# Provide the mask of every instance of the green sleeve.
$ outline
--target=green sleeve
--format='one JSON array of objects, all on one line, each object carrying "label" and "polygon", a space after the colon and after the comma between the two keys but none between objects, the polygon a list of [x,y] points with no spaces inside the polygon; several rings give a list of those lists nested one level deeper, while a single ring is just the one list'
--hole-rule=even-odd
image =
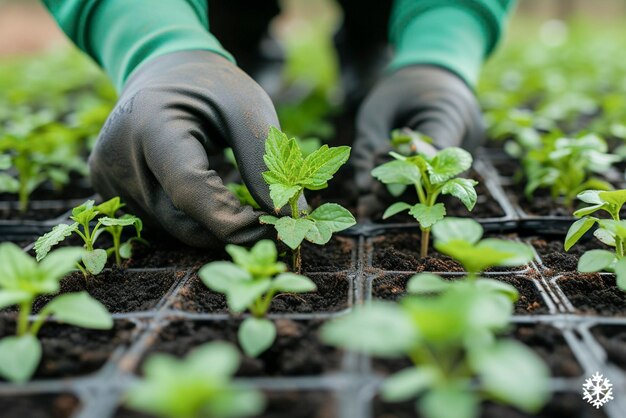
[{"label": "green sleeve", "polygon": [[43,0],[64,32],[68,35],[77,46],[88,54],[101,65],[114,82],[118,90],[122,88],[129,75],[142,64],[151,59],[172,52],[187,50],[206,50],[215,52],[233,61],[232,57],[209,31],[207,0]]},{"label": "green sleeve", "polygon": [[390,41],[394,49],[394,56],[390,65],[390,71],[414,64],[430,64],[443,67],[455,73],[473,88],[476,84],[483,61],[494,49],[501,35],[507,17],[516,0],[395,0],[392,11],[390,25]]}]

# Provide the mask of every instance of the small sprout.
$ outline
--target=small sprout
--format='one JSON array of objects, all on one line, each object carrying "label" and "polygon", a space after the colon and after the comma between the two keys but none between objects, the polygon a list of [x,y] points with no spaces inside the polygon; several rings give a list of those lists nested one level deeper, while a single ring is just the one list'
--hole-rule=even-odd
[{"label": "small sprout", "polygon": [[[116,212],[125,205],[120,203],[119,197],[115,197],[99,205],[94,206],[94,201],[90,200],[72,210],[70,218],[75,223],[69,224],[60,224],[56,226],[49,232],[37,239],[34,247],[38,261],[42,260],[48,253],[52,247],[60,243],[73,234],[78,235],[83,241],[86,250],[83,254],[82,259],[77,265],[86,277],[89,273],[95,276],[102,271],[109,255],[114,254],[117,266],[121,264],[121,258],[130,258],[132,254],[132,248],[131,243],[136,240],[146,243],[141,237],[142,223],[138,217],[128,214],[116,218]],[[113,247],[107,250],[95,247],[96,241],[103,232],[107,232],[111,235],[113,242]],[[135,226],[136,236],[121,244],[122,229],[128,226]],[[94,220],[98,221],[92,229],[90,224]]]},{"label": "small sprout", "polygon": [[471,154],[460,148],[453,147],[439,151],[432,158],[422,154],[407,157],[393,152],[390,154],[396,160],[377,166],[371,174],[384,184],[393,185],[414,186],[417,192],[418,203],[413,205],[403,202],[396,202],[387,209],[383,215],[383,220],[406,210],[416,219],[422,232],[420,257],[427,257],[431,228],[445,217],[446,211],[444,204],[436,201],[441,194],[449,194],[456,197],[471,211],[476,203],[477,195],[474,186],[478,183],[474,180],[456,177],[470,168],[473,160]]},{"label": "small sprout", "polygon": [[60,249],[50,253],[46,259],[38,263],[15,244],[4,243],[0,245],[0,309],[15,305],[19,307],[16,335],[0,339],[0,376],[14,382],[25,382],[32,376],[40,362],[42,350],[37,334],[47,318],[52,316],[59,321],[84,328],[99,329],[111,329],[113,325],[111,316],[103,305],[91,297],[87,292],[67,293],[55,297],[31,319],[34,299],[41,295],[56,295],[60,290],[60,281],[64,275],[71,271],[84,250],[72,247]]},{"label": "small sprout", "polygon": [[590,134],[576,138],[564,138],[557,132],[543,138],[542,147],[531,150],[524,157],[522,163],[526,179],[525,195],[530,200],[537,189],[548,188],[554,200],[562,196],[564,205],[571,208],[575,197],[580,193],[589,189],[612,190],[613,186],[605,180],[591,176],[595,173],[605,173],[611,168],[612,164],[621,160],[618,156],[608,153],[608,147],[604,139],[594,134]]},{"label": "small sprout", "polygon": [[[430,295],[414,294],[406,296],[397,304],[375,301],[325,325],[322,329],[322,340],[332,345],[382,358],[408,357],[414,365],[387,377],[381,388],[381,397],[388,402],[404,402],[418,398],[416,405],[419,415],[426,418],[455,417],[473,418],[479,416],[480,402],[492,398],[530,413],[539,411],[548,399],[548,369],[531,349],[513,340],[496,338],[496,333],[506,329],[510,320],[510,303],[496,292],[489,292],[470,282],[445,282],[445,287],[431,290]],[[421,278],[413,278],[409,283],[409,291],[415,281],[422,282]]]},{"label": "small sprout", "polygon": [[126,404],[132,409],[162,418],[231,418],[255,416],[263,412],[265,401],[260,391],[235,384],[232,379],[239,366],[239,355],[236,349],[227,343],[213,342],[199,347],[190,352],[187,357],[181,360],[167,354],[153,354],[147,360],[143,369],[145,377],[130,389],[126,396]]},{"label": "small sprout", "polygon": [[293,250],[293,267],[296,272],[301,272],[301,243],[305,240],[320,245],[326,244],[331,238],[333,233],[347,229],[357,222],[348,210],[335,203],[326,203],[311,212],[306,211],[300,212],[298,202],[304,190],[321,190],[328,186],[328,182],[349,157],[350,147],[345,146],[329,148],[326,144],[305,157],[294,138],[290,139],[277,128],[271,127],[265,145],[264,161],[269,170],[262,174],[270,189],[270,196],[274,204],[276,213],[289,203],[292,215],[279,217],[266,215],[260,217],[261,223],[274,225],[280,240]]},{"label": "small sprout", "polygon": [[247,310],[253,315],[243,320],[238,332],[239,341],[245,353],[254,358],[268,349],[274,342],[276,335],[274,323],[266,318],[266,314],[270,307],[273,298],[278,292],[299,293],[316,291],[316,285],[307,277],[292,273],[286,272],[286,264],[277,261],[277,251],[273,242],[269,240],[261,240],[250,250],[234,245],[227,245],[226,250],[232,258],[233,262],[220,261],[209,263],[200,269],[199,275],[204,284],[210,289],[225,295],[230,310],[235,313],[240,313]]},{"label": "small sprout", "polygon": [[[613,248],[613,251],[598,249],[585,252],[581,257],[578,263],[578,271],[583,272],[590,272],[607,271],[616,273],[618,287],[626,292],[626,260],[625,256],[626,234],[626,221],[620,219],[620,210],[626,202],[626,190],[605,191],[601,190],[588,190],[578,194],[578,199],[590,205],[574,212],[575,216],[581,218],[571,225],[566,236],[564,247],[568,252],[593,226],[597,225],[594,235],[597,239],[606,245]],[[601,210],[609,214],[612,219],[601,219],[590,215]]]}]

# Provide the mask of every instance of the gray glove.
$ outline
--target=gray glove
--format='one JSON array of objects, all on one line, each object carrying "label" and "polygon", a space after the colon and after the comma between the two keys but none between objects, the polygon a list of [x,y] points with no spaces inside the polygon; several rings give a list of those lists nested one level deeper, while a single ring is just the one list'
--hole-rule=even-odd
[{"label": "gray glove", "polygon": [[481,111],[472,91],[460,78],[451,72],[438,67],[425,65],[416,65],[403,68],[391,74],[378,83],[366,98],[359,111],[356,124],[357,131],[353,154],[353,163],[355,167],[357,187],[362,195],[370,195],[375,192],[372,187],[376,181],[371,175],[371,170],[385,159],[386,154],[391,150],[389,139],[392,129],[408,127],[434,139],[434,147],[424,142],[414,144],[416,151],[428,154],[447,147],[460,146],[472,152],[481,143],[484,136],[484,129]]},{"label": "gray glove", "polygon": [[261,87],[236,66],[221,56],[207,51],[187,51],[168,54],[147,63],[129,80],[115,108],[104,125],[89,161],[94,186],[104,199],[119,195],[132,211],[150,224],[158,226],[185,243],[200,247],[218,247],[226,243],[250,243],[267,235],[271,231],[257,221],[262,213],[241,205],[238,200],[224,185],[221,179],[209,164],[208,156],[218,154],[226,147],[232,147],[244,182],[257,202],[267,211],[272,211],[269,189],[262,177],[262,172],[267,170],[263,161],[264,143],[269,127],[279,125],[273,104]]}]

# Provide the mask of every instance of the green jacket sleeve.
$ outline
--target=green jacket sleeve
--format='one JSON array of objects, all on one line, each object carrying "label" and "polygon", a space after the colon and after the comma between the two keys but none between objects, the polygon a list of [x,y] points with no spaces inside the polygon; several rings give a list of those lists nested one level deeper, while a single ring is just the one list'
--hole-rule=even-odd
[{"label": "green jacket sleeve", "polygon": [[390,41],[394,49],[394,57],[390,65],[392,71],[412,64],[430,64],[443,67],[455,73],[473,88],[476,84],[483,61],[493,50],[499,39],[509,12],[516,0],[394,0],[390,24]]},{"label": "green jacket sleeve", "polygon": [[118,90],[122,88],[129,75],[142,64],[151,59],[172,52],[197,49],[213,51],[233,61],[232,57],[209,31],[207,0],[42,0],[62,29],[77,46],[88,54],[101,65],[114,82]]}]

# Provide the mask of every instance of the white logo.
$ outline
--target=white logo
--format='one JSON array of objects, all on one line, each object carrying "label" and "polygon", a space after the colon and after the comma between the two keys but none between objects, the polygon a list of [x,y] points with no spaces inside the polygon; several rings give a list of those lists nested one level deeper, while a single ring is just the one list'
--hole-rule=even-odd
[{"label": "white logo", "polygon": [[583,382],[583,399],[587,401],[590,404],[598,409],[605,404],[614,399],[612,391],[612,383],[600,373],[597,372]]}]

